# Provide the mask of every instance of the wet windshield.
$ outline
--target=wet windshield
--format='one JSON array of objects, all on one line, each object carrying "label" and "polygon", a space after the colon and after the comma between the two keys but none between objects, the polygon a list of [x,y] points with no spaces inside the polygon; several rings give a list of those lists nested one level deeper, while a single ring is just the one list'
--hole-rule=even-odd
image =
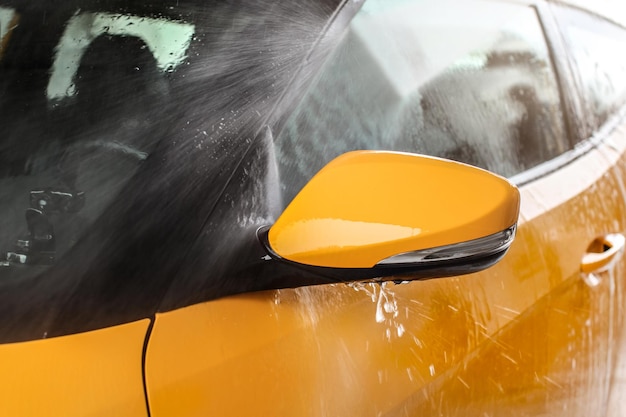
[{"label": "wet windshield", "polygon": [[[0,0],[0,271],[4,286],[54,269],[60,277],[102,275],[101,284],[138,277],[155,280],[154,274],[172,275],[184,258],[185,250],[201,232],[227,182],[252,143],[335,10],[338,3],[330,0],[304,5],[178,1],[143,4],[124,1],[105,5],[89,1],[57,5],[46,2],[16,2]],[[51,265],[64,265],[72,270],[61,271]]]},{"label": "wet windshield", "polygon": [[47,12],[1,7],[0,12],[2,35],[0,91],[0,135],[2,139],[0,153],[0,246],[5,268],[10,265],[50,265],[79,239],[86,229],[117,195],[154,148],[158,139],[154,128],[167,110],[171,79],[185,60],[195,29],[194,24],[165,18],[150,18],[112,13],[76,11],[64,21],[53,15],[49,17],[50,24],[35,24]]}]

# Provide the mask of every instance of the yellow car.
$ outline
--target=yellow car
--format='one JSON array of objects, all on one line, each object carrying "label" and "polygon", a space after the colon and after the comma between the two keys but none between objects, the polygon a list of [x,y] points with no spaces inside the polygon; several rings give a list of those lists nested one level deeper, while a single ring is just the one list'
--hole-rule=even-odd
[{"label": "yellow car", "polygon": [[113,1],[0,0],[0,416],[125,416],[129,417],[254,416],[592,416],[625,415],[622,333],[625,309],[626,139],[623,106],[626,96],[626,13],[604,1],[589,12],[580,4],[534,0],[435,0],[203,1],[195,0]]}]

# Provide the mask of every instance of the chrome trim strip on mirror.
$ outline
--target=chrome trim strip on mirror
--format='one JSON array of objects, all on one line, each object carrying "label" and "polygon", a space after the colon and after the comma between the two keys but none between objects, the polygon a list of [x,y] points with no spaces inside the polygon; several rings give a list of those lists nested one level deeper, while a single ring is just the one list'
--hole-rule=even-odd
[{"label": "chrome trim strip on mirror", "polygon": [[[491,251],[475,251],[473,256],[445,259],[439,258],[424,262],[377,264],[370,268],[341,268],[312,266],[291,261],[283,258],[271,249],[268,238],[269,225],[257,229],[257,236],[266,256],[260,256],[261,263],[267,268],[266,272],[272,277],[269,284],[260,289],[276,289],[334,283],[346,283],[359,281],[366,282],[382,282],[386,281],[403,282],[458,276],[481,271],[494,265],[504,256],[508,249],[508,245],[490,245]],[[507,237],[507,231],[511,232],[509,237],[512,242],[515,231],[515,226],[497,234],[478,239],[482,240],[494,236]],[[257,275],[257,281],[263,282],[263,272]],[[471,240],[456,245],[461,245],[475,242]],[[443,246],[433,249],[444,249]]]},{"label": "chrome trim strip on mirror", "polygon": [[387,258],[379,262],[376,266],[387,266],[392,265],[396,266],[423,263],[460,260],[475,257],[485,257],[500,252],[506,251],[514,240],[516,229],[516,224],[506,230],[481,238],[460,243],[404,253]]}]

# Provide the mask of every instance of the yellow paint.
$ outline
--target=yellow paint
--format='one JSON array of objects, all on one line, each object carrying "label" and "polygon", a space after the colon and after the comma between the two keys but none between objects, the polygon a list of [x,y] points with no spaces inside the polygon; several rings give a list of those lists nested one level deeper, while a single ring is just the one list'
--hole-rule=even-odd
[{"label": "yellow paint", "polygon": [[[556,172],[522,188],[522,213],[516,240],[502,261],[490,269],[463,277],[410,283],[401,285],[385,284],[330,285],[238,295],[157,315],[147,357],[147,379],[152,417],[216,415],[327,416],[382,415],[389,417],[430,415],[467,416],[504,415],[568,415],[599,415],[610,386],[612,337],[621,328],[626,311],[625,259],[615,263],[612,270],[595,274],[599,284],[590,287],[579,270],[590,243],[600,236],[626,230],[626,206],[614,193],[626,178],[626,129],[615,135],[610,146],[603,145]],[[621,177],[612,176],[610,167],[620,168]]]},{"label": "yellow paint", "polygon": [[[412,238],[421,234],[421,229],[397,225],[381,223],[357,221],[329,218],[318,218],[314,219],[306,219],[286,226],[282,234],[295,237],[289,244],[288,250],[295,254],[310,250],[311,240],[315,242],[329,241],[328,230],[333,232],[332,243],[336,246],[328,247],[329,250],[341,250],[346,247],[361,247],[365,245],[373,245],[387,242],[392,240]],[[297,236],[306,236],[306,239],[297,239]]]},{"label": "yellow paint", "polygon": [[357,151],[345,154],[332,161],[313,178],[296,197],[269,231],[269,241],[273,250],[282,257],[292,261],[318,266],[364,268],[371,267],[386,258],[406,252],[443,246],[484,237],[505,230],[516,223],[519,209],[519,194],[516,188],[504,179],[486,171],[460,163],[424,156],[404,153],[369,151]]},{"label": "yellow paint", "polygon": [[70,417],[147,417],[147,413],[142,378],[142,351],[149,320],[143,320],[132,323],[84,333],[48,339],[0,345],[0,416],[23,417],[55,416]]}]

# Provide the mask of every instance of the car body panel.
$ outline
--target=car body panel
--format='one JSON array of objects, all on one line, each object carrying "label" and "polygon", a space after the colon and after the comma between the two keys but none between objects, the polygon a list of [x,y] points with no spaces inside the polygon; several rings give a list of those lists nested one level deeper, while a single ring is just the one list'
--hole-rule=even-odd
[{"label": "car body panel", "polygon": [[[230,297],[157,315],[147,354],[147,388],[153,416],[168,415],[173,411],[167,399],[176,396],[185,404],[192,404],[189,415],[217,414],[224,415],[262,414],[285,415],[420,415],[443,412],[447,415],[507,415],[550,414],[566,410],[573,415],[586,415],[605,408],[610,390],[610,377],[616,353],[613,339],[623,324],[624,258],[612,263],[608,270],[583,275],[580,265],[592,242],[600,236],[626,231],[626,209],[623,184],[626,161],[626,127],[614,125],[595,147],[555,171],[521,187],[521,214],[517,237],[506,257],[490,270],[464,277],[399,285],[360,284],[303,288]],[[254,401],[229,401],[232,391]],[[176,356],[181,362],[167,361]]]},{"label": "car body panel", "polygon": [[[620,188],[611,166],[626,163],[626,138],[621,127],[608,141],[560,170],[522,187],[521,217],[517,237],[506,257],[490,270],[464,277],[404,284],[364,284],[323,286],[234,296],[157,315],[147,352],[146,373],[148,394],[153,416],[170,416],[177,406],[168,399],[176,397],[191,415],[377,415],[428,415],[442,411],[447,415],[532,415],[568,410],[569,415],[587,415],[606,406],[614,355],[613,335],[617,333],[624,313],[623,259],[604,272],[597,272],[591,280],[581,273],[581,262],[591,242],[599,235],[626,230],[626,209],[623,199],[613,195]],[[246,400],[233,401],[233,393]]]},{"label": "car body panel", "polygon": [[0,403],[0,414],[6,416],[35,416],[48,415],[72,417],[101,416],[148,417],[143,385],[142,360],[144,342],[150,323],[148,319],[85,333],[53,338],[26,342],[0,345],[0,367],[2,374],[0,389],[2,396]]}]

